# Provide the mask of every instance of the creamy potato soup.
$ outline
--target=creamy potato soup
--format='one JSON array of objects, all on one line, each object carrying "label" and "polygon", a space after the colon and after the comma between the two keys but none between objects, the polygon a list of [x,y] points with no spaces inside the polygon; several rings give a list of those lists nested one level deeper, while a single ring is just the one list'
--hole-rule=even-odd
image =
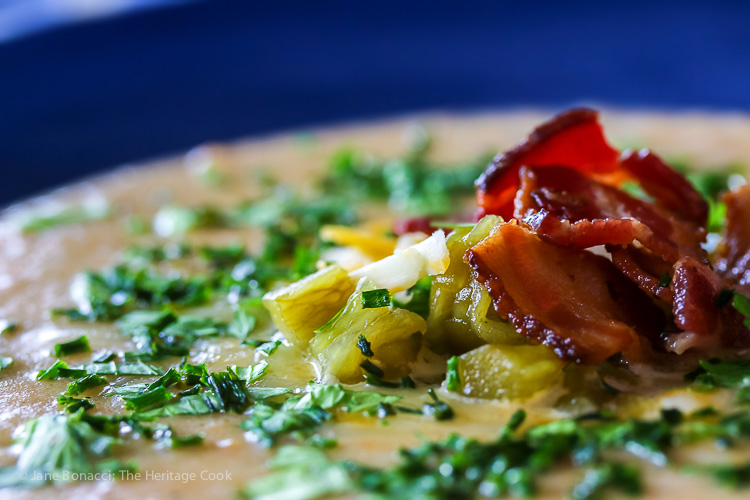
[{"label": "creamy potato soup", "polygon": [[116,499],[221,498],[296,499],[343,497],[451,499],[496,497],[599,498],[631,494],[649,498],[744,498],[750,479],[750,369],[744,251],[744,175],[750,162],[750,119],[740,115],[601,111],[602,137],[595,113],[578,110],[557,118],[542,110],[479,114],[431,114],[288,134],[223,145],[207,143],[182,156],[118,169],[6,208],[0,224],[0,499],[109,498]]}]

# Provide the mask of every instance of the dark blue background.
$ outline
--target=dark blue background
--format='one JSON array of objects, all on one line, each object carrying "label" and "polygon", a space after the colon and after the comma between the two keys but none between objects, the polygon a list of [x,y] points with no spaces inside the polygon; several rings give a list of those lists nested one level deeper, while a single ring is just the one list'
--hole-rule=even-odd
[{"label": "dark blue background", "polygon": [[632,106],[750,109],[750,2],[641,1],[617,2],[426,2],[245,2],[207,2],[153,10],[107,20],[55,29],[0,45],[0,204],[119,163],[181,150],[206,140],[218,140],[291,127],[429,108],[466,108],[544,105],[559,107],[582,100]]}]

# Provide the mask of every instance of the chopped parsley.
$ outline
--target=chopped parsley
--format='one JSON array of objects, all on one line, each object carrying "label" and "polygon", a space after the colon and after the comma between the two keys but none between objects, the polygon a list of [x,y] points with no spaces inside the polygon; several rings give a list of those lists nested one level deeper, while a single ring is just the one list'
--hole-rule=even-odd
[{"label": "chopped parsley", "polygon": [[82,377],[69,383],[64,395],[69,396],[77,396],[92,388],[108,384],[107,379],[99,375],[94,374],[90,374]]},{"label": "chopped parsley", "polygon": [[695,378],[692,388],[698,391],[705,391],[717,388],[730,388],[737,389],[736,400],[738,404],[745,404],[750,403],[750,361],[746,360],[730,361],[720,361],[712,362],[703,360],[699,362],[701,368],[692,374]]},{"label": "chopped parsley", "polygon": [[70,413],[74,413],[81,409],[85,411],[94,407],[95,405],[90,398],[77,398],[63,394],[57,397],[57,400],[59,405],[63,407],[65,412]]},{"label": "chopped parsley", "polygon": [[262,353],[268,356],[272,355],[279,347],[283,343],[280,341],[270,341],[268,342],[264,342],[257,346],[255,349],[256,352]]},{"label": "chopped parsley", "polygon": [[269,364],[265,360],[246,368],[244,367],[233,367],[233,369],[238,376],[248,384],[255,382],[264,376],[264,375]]},{"label": "chopped parsley", "polygon": [[[377,415],[382,404],[390,405],[401,399],[397,396],[388,396],[372,392],[351,391],[335,385],[310,384],[303,394],[290,397],[280,404],[267,401],[257,404],[250,409],[248,419],[240,425],[246,431],[250,439],[264,446],[274,446],[281,437],[288,436],[315,445],[321,443],[318,428],[324,423],[334,419],[334,410],[344,410],[350,413],[364,412],[368,414]],[[324,439],[323,443],[328,447],[329,442]]]},{"label": "chopped parsley", "polygon": [[174,395],[163,386],[152,387],[146,387],[143,391],[133,395],[122,397],[125,401],[125,407],[130,410],[137,412],[141,412],[152,408],[166,404],[174,398]]},{"label": "chopped parsley", "polygon": [[117,319],[131,310],[173,304],[184,306],[204,304],[209,298],[212,292],[205,278],[198,276],[185,278],[178,276],[163,276],[150,269],[136,266],[132,267],[126,264],[121,264],[100,272],[88,272],[78,275],[71,286],[71,294],[78,307],[71,309],[57,309],[52,312],[58,315],[65,315],[74,320],[105,321]]},{"label": "chopped parsley", "polygon": [[221,407],[222,403],[217,395],[211,391],[206,391],[193,394],[184,395],[174,399],[172,403],[138,414],[143,418],[148,418],[167,417],[183,415],[199,415],[219,412]]},{"label": "chopped parsley", "polygon": [[270,500],[274,499],[295,500],[308,500],[352,492],[356,486],[346,463],[335,462],[328,459],[323,451],[314,447],[290,446],[281,447],[271,462],[272,474],[257,479],[248,484],[243,493],[246,498]]},{"label": "chopped parsley", "polygon": [[89,474],[105,471],[116,471],[128,468],[124,463],[110,459],[111,452],[121,442],[115,437],[96,429],[84,419],[84,411],[47,415],[29,421],[24,425],[18,441],[20,452],[15,467],[3,469],[0,475],[0,487],[17,486],[34,483],[35,472],[42,475],[63,472]]},{"label": "chopped parsley", "polygon": [[[331,461],[322,452],[294,447],[279,449],[280,460],[272,464],[274,473],[248,485],[244,492],[250,499],[269,498],[275,493],[280,498],[316,498],[330,493],[325,484],[318,484],[316,477],[325,478],[329,469],[343,475],[338,482],[346,485],[347,491],[374,495],[379,498],[427,498],[438,500],[461,498],[519,496],[526,497],[537,493],[537,479],[547,471],[567,464],[586,469],[582,480],[569,491],[573,499],[592,500],[603,498],[611,490],[635,495],[644,490],[639,465],[610,460],[607,450],[612,450],[663,465],[667,463],[670,450],[677,444],[702,439],[750,439],[750,413],[742,412],[729,419],[718,419],[710,412],[688,417],[676,410],[664,410],[659,419],[616,421],[605,415],[593,415],[579,419],[565,419],[529,428],[524,433],[518,432],[526,417],[523,411],[516,412],[494,440],[484,441],[453,434],[444,440],[427,442],[414,448],[399,450],[399,463],[380,470],[348,461]],[[745,465],[712,467],[708,471],[724,484],[733,487],[748,485],[750,468]],[[281,478],[309,477],[305,484],[289,483]],[[313,462],[302,456],[316,457]]]},{"label": "chopped parsley", "polygon": [[241,428],[251,436],[253,440],[264,446],[270,446],[275,445],[280,436],[290,435],[303,441],[312,437],[320,425],[332,418],[332,414],[317,405],[311,405],[303,407],[293,407],[287,408],[283,405],[277,408],[267,403],[262,403],[254,406],[250,412],[248,419],[241,424]]},{"label": "chopped parsley", "polygon": [[36,377],[37,380],[54,380],[62,378],[80,378],[90,374],[105,375],[128,376],[155,375],[161,375],[163,372],[157,367],[140,362],[118,364],[113,361],[70,367],[63,360],[57,360],[51,367],[45,370],[41,370]]},{"label": "chopped parsley", "polygon": [[235,313],[233,321],[229,325],[227,329],[227,333],[232,336],[236,337],[241,340],[246,340],[255,327],[257,322],[257,318],[249,314],[246,311],[240,310]]},{"label": "chopped parsley", "polygon": [[352,201],[366,198],[379,201],[387,200],[390,208],[397,212],[425,215],[448,215],[448,210],[454,205],[456,197],[473,195],[473,182],[485,169],[492,156],[484,155],[473,161],[458,165],[442,166],[436,165],[427,158],[431,141],[425,140],[409,150],[403,158],[380,159],[351,148],[343,149],[334,154],[329,164],[328,172],[321,182],[323,192],[333,197],[349,197]]},{"label": "chopped parsley", "polygon": [[73,354],[87,352],[91,351],[90,345],[86,335],[83,335],[75,339],[64,343],[55,344],[54,348],[54,352],[57,357],[62,357]]},{"label": "chopped parsley", "polygon": [[643,490],[641,472],[635,465],[616,462],[610,462],[586,471],[583,480],[574,487],[571,496],[574,500],[595,500],[604,498],[606,493],[610,490],[620,491],[629,495],[639,495]]}]

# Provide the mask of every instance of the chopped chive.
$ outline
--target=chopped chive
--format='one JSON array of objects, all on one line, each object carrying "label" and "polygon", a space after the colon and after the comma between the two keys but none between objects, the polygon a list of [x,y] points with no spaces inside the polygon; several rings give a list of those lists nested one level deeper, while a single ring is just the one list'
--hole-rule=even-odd
[{"label": "chopped chive", "polygon": [[383,402],[378,404],[377,410],[377,414],[378,418],[382,419],[397,413],[391,404]]},{"label": "chopped chive", "polygon": [[382,378],[384,375],[384,371],[368,359],[365,359],[360,365],[364,371],[368,373],[377,377]]},{"label": "chopped chive", "polygon": [[461,386],[461,382],[459,370],[459,358],[456,356],[452,356],[448,361],[447,365],[446,382],[446,386],[447,390],[454,392],[458,391]]},{"label": "chopped chive", "polygon": [[364,357],[373,357],[374,353],[371,348],[371,343],[366,339],[364,335],[360,334],[358,338],[357,345]]},{"label": "chopped chive", "polygon": [[316,330],[314,331],[318,333],[325,330],[335,323],[338,318],[342,315],[346,307],[342,307],[331,319],[322,326]]},{"label": "chopped chive", "polygon": [[423,407],[423,414],[427,416],[431,416],[439,421],[452,419],[454,416],[454,411],[448,404],[440,400],[437,396],[434,389],[430,388],[427,392],[433,401],[432,403],[425,403]]},{"label": "chopped chive", "polygon": [[370,374],[365,374],[366,383],[373,386],[391,388],[400,388],[401,384],[397,382],[391,382],[385,381],[380,377]]},{"label": "chopped chive", "polygon": [[408,376],[404,376],[401,380],[401,386],[405,388],[414,388],[417,386],[412,378]]},{"label": "chopped chive", "polygon": [[371,308],[386,307],[391,304],[391,299],[390,292],[386,289],[375,289],[377,290],[362,291],[362,308],[364,309]]}]

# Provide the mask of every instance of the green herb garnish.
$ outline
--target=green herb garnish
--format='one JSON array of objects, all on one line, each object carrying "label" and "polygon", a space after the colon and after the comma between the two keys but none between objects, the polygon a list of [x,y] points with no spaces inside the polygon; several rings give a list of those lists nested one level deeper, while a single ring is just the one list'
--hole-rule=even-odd
[{"label": "green herb garnish", "polygon": [[750,328],[750,298],[738,293],[735,293],[732,300],[733,307],[743,315],[745,319],[744,324]]},{"label": "green herb garnish", "polygon": [[416,313],[426,319],[429,315],[430,303],[430,295],[432,283],[432,277],[428,276],[419,280],[414,286],[407,290],[405,300],[393,299],[394,306]]},{"label": "green herb garnish", "polygon": [[357,345],[359,349],[363,356],[368,357],[374,357],[374,352],[372,351],[371,344],[365,337],[363,334],[360,334],[358,338]]},{"label": "green herb garnish", "polygon": [[[90,474],[107,471],[114,472],[130,468],[124,464],[109,458],[112,451],[120,442],[117,438],[100,431],[84,420],[84,412],[80,410],[75,413],[47,415],[28,421],[23,427],[18,442],[21,451],[15,466],[4,471],[0,478],[0,487],[28,485],[48,482],[53,474],[71,473]],[[35,480],[35,476],[41,476],[41,481]]]},{"label": "green herb garnish", "polygon": [[38,233],[56,227],[106,219],[111,215],[111,209],[109,205],[105,203],[91,203],[87,204],[67,206],[52,213],[46,214],[33,214],[19,223],[20,227],[24,232],[31,233]]},{"label": "green herb garnish", "polygon": [[86,375],[72,382],[70,382],[65,393],[66,396],[74,396],[79,395],[89,389],[99,386],[108,384],[106,378],[93,374]]},{"label": "green herb garnish", "polygon": [[91,348],[88,339],[86,335],[83,335],[75,339],[64,343],[55,344],[54,348],[54,352],[57,357],[62,357],[73,354],[85,352],[90,352]]},{"label": "green herb garnish", "polygon": [[454,392],[459,390],[461,386],[461,380],[459,370],[459,366],[460,360],[457,356],[453,356],[448,360],[447,365],[446,382],[446,386],[447,390]]},{"label": "green herb garnish", "polygon": [[0,319],[0,334],[3,334],[15,332],[18,328],[18,324],[10,321],[6,319]]},{"label": "green herb garnish", "polygon": [[375,290],[367,290],[362,292],[362,308],[364,309],[371,308],[386,307],[391,304],[391,299],[390,292],[386,289],[377,289]]},{"label": "green herb garnish", "polygon": [[437,420],[451,420],[454,416],[454,411],[449,405],[438,398],[434,389],[429,388],[428,393],[433,402],[429,403],[425,403],[423,407],[423,413],[428,416],[432,416]]},{"label": "green herb garnish", "polygon": [[65,412],[70,413],[74,413],[81,409],[85,411],[94,407],[94,404],[90,398],[77,398],[63,394],[57,397],[58,404],[64,407]]}]

